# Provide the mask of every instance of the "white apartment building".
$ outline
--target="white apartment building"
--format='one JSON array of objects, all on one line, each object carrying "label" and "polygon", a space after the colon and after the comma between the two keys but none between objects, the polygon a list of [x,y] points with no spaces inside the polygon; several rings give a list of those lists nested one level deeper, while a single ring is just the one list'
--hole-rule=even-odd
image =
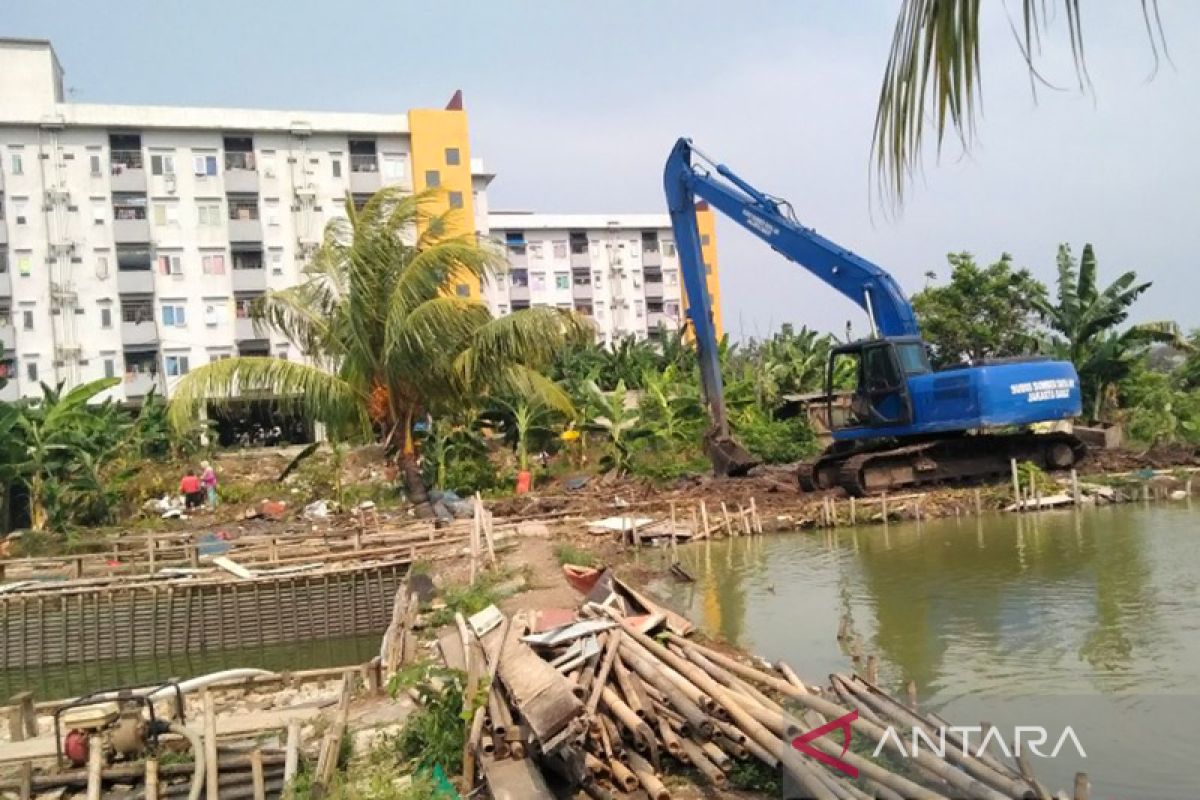
[{"label": "white apartment building", "polygon": [[[663,332],[677,331],[683,323],[686,301],[670,220],[668,214],[548,214],[521,212],[494,212],[487,215],[491,238],[504,248],[508,262],[508,274],[483,290],[494,313],[503,314],[537,305],[576,310],[591,317],[597,325],[599,340],[608,345],[627,337],[656,339]],[[700,209],[701,226],[711,294],[716,305],[715,244],[711,241],[710,210]]]},{"label": "white apartment building", "polygon": [[[63,101],[63,69],[48,41],[0,39],[0,355],[8,380],[0,399],[40,395],[40,382],[74,385],[103,377],[124,378],[109,396],[134,401],[154,388],[166,394],[190,368],[239,353],[299,357],[287,341],[256,328],[246,312],[261,293],[297,283],[306,256],[319,244],[327,221],[344,213],[345,194],[364,199],[386,184],[418,190],[440,186],[439,204],[461,211],[463,232],[486,231],[485,198],[490,175],[470,156],[460,94],[444,109],[414,109],[402,115],[84,104]],[[458,295],[479,297],[479,286],[460,285]]]}]

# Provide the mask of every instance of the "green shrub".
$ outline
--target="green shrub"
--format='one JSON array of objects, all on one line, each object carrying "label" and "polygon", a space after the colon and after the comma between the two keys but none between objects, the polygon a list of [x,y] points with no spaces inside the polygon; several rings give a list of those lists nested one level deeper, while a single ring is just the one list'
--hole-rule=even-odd
[{"label": "green shrub", "polygon": [[775,464],[797,462],[817,453],[819,448],[816,436],[806,419],[799,417],[783,420],[774,420],[755,410],[747,410],[737,422],[735,432],[742,444],[752,453],[767,463]]},{"label": "green shrub", "polygon": [[451,457],[446,464],[445,477],[446,488],[463,497],[472,495],[476,492],[484,493],[496,488],[503,480],[496,467],[489,459],[486,453],[464,457]]}]

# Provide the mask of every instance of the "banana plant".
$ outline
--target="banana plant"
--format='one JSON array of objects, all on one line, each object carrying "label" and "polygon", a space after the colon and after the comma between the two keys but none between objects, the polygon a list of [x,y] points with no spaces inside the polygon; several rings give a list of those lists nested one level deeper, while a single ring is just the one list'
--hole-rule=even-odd
[{"label": "banana plant", "polygon": [[594,414],[589,423],[590,428],[603,434],[607,441],[607,467],[621,476],[628,471],[632,460],[631,444],[636,439],[645,435],[645,431],[637,428],[641,415],[627,406],[627,389],[622,379],[611,392],[605,392],[594,382],[589,383],[588,388]]}]

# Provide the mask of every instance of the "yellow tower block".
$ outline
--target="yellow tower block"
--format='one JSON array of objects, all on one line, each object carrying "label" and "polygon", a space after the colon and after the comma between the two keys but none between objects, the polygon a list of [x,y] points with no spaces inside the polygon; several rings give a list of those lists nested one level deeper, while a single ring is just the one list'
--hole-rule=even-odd
[{"label": "yellow tower block", "polygon": [[[706,202],[700,201],[696,207],[696,217],[701,246],[701,252],[704,265],[706,284],[710,299],[715,335],[719,339],[724,335],[722,316],[715,225],[715,214]],[[684,294],[683,301],[685,310],[687,306],[686,291]]]},{"label": "yellow tower block", "polygon": [[[463,109],[461,90],[456,92],[445,109],[413,109],[408,112],[414,192],[436,189],[434,197],[427,209],[431,214],[449,212],[446,236],[474,235],[476,229],[473,196],[467,112]],[[481,301],[480,282],[472,276],[466,274],[454,277],[453,293],[466,299]]]}]

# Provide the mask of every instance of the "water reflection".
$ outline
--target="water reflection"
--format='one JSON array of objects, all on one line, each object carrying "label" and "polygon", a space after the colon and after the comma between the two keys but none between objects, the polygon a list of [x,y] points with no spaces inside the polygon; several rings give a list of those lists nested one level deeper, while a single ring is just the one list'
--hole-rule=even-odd
[{"label": "water reflection", "polygon": [[[1181,504],[969,518],[703,544],[681,550],[679,555],[698,580],[694,586],[663,586],[709,631],[789,662],[813,679],[852,666],[835,638],[841,621],[860,639],[863,652],[879,655],[881,682],[895,691],[914,679],[923,703],[975,722],[987,713],[997,722],[1039,705],[1016,700],[1033,695],[1069,705],[1077,717],[1085,707],[1093,738],[1114,758],[1155,763],[1155,772],[1126,771],[1129,785],[1109,785],[1118,788],[1171,785],[1196,784],[1182,750],[1196,732],[1195,718],[1149,718],[1150,696],[1169,697],[1177,707],[1200,707],[1195,697],[1200,681],[1200,552],[1195,545],[1198,516]],[[1156,735],[1133,742],[1125,731],[1132,725]]]}]

